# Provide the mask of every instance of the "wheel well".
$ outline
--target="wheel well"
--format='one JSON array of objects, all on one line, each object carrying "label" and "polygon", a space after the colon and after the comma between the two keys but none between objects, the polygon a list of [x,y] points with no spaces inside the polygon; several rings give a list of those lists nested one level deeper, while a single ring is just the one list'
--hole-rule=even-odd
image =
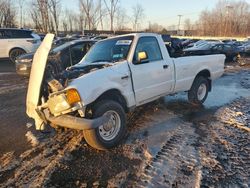
[{"label": "wheel well", "polygon": [[202,76],[206,78],[210,78],[211,75],[209,71],[207,70],[203,70],[199,72],[196,77]]},{"label": "wheel well", "polygon": [[210,82],[212,82],[210,78],[211,76],[210,71],[206,69],[207,70],[203,70],[198,73],[195,78],[196,80],[196,78],[201,76],[208,79],[209,85],[209,91],[211,91],[212,87],[212,83]]},{"label": "wheel well", "polygon": [[9,56],[11,52],[12,51],[17,49],[22,50],[26,53],[26,50],[22,49],[24,48],[19,47],[15,47],[9,50]]},{"label": "wheel well", "polygon": [[105,92],[95,100],[92,104],[94,104],[99,101],[102,100],[112,100],[119,103],[123,108],[126,113],[129,111],[128,109],[126,100],[119,90],[115,89],[110,89],[112,90],[109,90]]}]

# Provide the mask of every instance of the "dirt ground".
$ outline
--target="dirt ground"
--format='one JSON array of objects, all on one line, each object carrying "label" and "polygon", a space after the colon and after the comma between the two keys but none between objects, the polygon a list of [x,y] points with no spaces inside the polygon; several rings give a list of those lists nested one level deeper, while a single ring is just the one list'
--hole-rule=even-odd
[{"label": "dirt ground", "polygon": [[25,123],[32,122],[25,116],[25,98],[28,80],[19,77],[10,70],[0,73],[0,116],[1,120],[0,129],[0,187],[205,187],[250,187],[250,79],[250,66],[227,66],[225,75],[213,83],[213,89],[204,105],[200,107],[195,107],[188,103],[186,93],[166,97],[141,107],[134,112],[128,115],[128,134],[122,145],[109,151],[98,151],[89,147],[84,140],[82,132],[78,131],[60,129],[55,132],[45,133],[37,133]]}]

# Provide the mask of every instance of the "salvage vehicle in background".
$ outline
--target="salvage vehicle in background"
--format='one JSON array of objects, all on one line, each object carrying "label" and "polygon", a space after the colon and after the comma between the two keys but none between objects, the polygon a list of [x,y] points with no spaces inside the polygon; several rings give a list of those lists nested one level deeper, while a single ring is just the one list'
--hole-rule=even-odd
[{"label": "salvage vehicle in background", "polygon": [[193,46],[194,47],[187,48],[183,50],[183,53],[185,56],[190,55],[188,56],[193,55],[208,55],[210,54],[210,50],[213,45],[214,44],[209,43],[205,41],[200,41],[200,42]]},{"label": "salvage vehicle in background", "polygon": [[[96,41],[92,40],[73,40],[75,41],[68,42],[62,45],[56,47],[51,50],[49,54],[48,61],[49,61],[51,66],[56,67],[56,71],[64,70],[65,69],[70,66],[74,65],[80,61]],[[15,62],[16,62],[16,73],[22,76],[29,76],[31,68],[34,55],[34,53],[27,53],[29,54],[24,54],[18,57],[17,58]]]},{"label": "salvage vehicle in background", "polygon": [[15,62],[16,57],[17,57],[22,54],[33,52],[35,52],[41,43],[40,36],[36,34],[32,31],[31,30],[19,29],[6,29],[0,28],[0,58],[10,58],[11,62]]},{"label": "salvage vehicle in background", "polygon": [[119,144],[126,133],[126,113],[132,111],[137,107],[155,100],[163,96],[183,91],[187,91],[189,101],[196,105],[200,105],[204,103],[212,86],[212,81],[222,75],[224,71],[224,65],[225,55],[194,56],[175,58],[170,57],[161,36],[157,34],[143,33],[136,33],[109,38],[96,43],[79,63],[58,74],[46,68],[47,59],[54,35],[48,34],[35,54],[30,77],[26,102],[27,112],[28,116],[34,119],[37,130],[42,130],[45,126],[49,124],[53,127],[62,127],[83,130],[84,137],[88,144],[97,149],[104,150],[109,149]]},{"label": "salvage vehicle in background", "polygon": [[64,38],[60,38],[53,41],[53,47],[55,47],[65,44],[67,42],[69,42],[77,39],[70,37],[62,37]]},{"label": "salvage vehicle in background", "polygon": [[216,44],[213,45],[209,43],[205,43],[205,44],[198,46],[195,48],[189,48],[184,50],[183,49],[184,55],[202,55],[219,54],[223,54],[226,56],[226,60],[231,60],[235,61],[236,60],[238,55],[240,55],[244,53],[244,48],[235,46],[235,45],[226,44],[222,43]]}]

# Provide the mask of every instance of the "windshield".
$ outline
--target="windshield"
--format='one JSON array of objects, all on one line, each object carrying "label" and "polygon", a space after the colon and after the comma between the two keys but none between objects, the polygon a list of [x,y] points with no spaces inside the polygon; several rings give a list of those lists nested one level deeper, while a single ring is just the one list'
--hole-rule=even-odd
[{"label": "windshield", "polygon": [[51,53],[59,53],[57,52],[61,51],[66,48],[72,45],[72,43],[71,42],[67,42],[59,46],[56,46],[52,49]]},{"label": "windshield", "polygon": [[130,49],[130,47],[133,41],[134,36],[126,36],[124,37],[120,37],[106,40],[96,43],[86,55],[83,60],[86,62],[90,63],[101,62],[116,62],[122,60],[127,59],[127,56]]}]

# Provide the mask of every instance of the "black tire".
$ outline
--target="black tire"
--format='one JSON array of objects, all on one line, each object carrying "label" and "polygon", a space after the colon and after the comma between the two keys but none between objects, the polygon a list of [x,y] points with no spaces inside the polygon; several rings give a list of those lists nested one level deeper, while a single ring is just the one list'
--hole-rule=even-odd
[{"label": "black tire", "polygon": [[105,132],[105,127],[101,128],[102,126],[98,128],[91,130],[85,130],[84,133],[84,137],[87,143],[94,148],[98,149],[99,150],[106,150],[114,147],[118,145],[126,134],[127,127],[126,126],[126,116],[123,108],[119,103],[109,100],[104,100],[95,104],[93,108],[92,109],[92,118],[100,117],[104,114],[109,111],[113,111],[116,115],[119,115],[120,121],[119,120],[120,123],[118,127],[121,127],[118,129],[117,135],[113,138],[109,140],[102,138],[105,137],[100,134],[105,134],[102,132]]},{"label": "black tire", "polygon": [[[196,78],[195,79],[190,90],[188,92],[188,98],[189,102],[190,102],[195,105],[200,105],[204,103],[207,97],[209,89],[209,83],[208,79],[201,76],[200,76]],[[199,96],[199,88],[202,87],[203,87],[207,90],[204,90],[201,96]]]},{"label": "black tire", "polygon": [[21,55],[26,53],[23,49],[17,48],[16,49],[12,49],[9,54],[9,57],[12,62],[15,63],[16,58]]}]

